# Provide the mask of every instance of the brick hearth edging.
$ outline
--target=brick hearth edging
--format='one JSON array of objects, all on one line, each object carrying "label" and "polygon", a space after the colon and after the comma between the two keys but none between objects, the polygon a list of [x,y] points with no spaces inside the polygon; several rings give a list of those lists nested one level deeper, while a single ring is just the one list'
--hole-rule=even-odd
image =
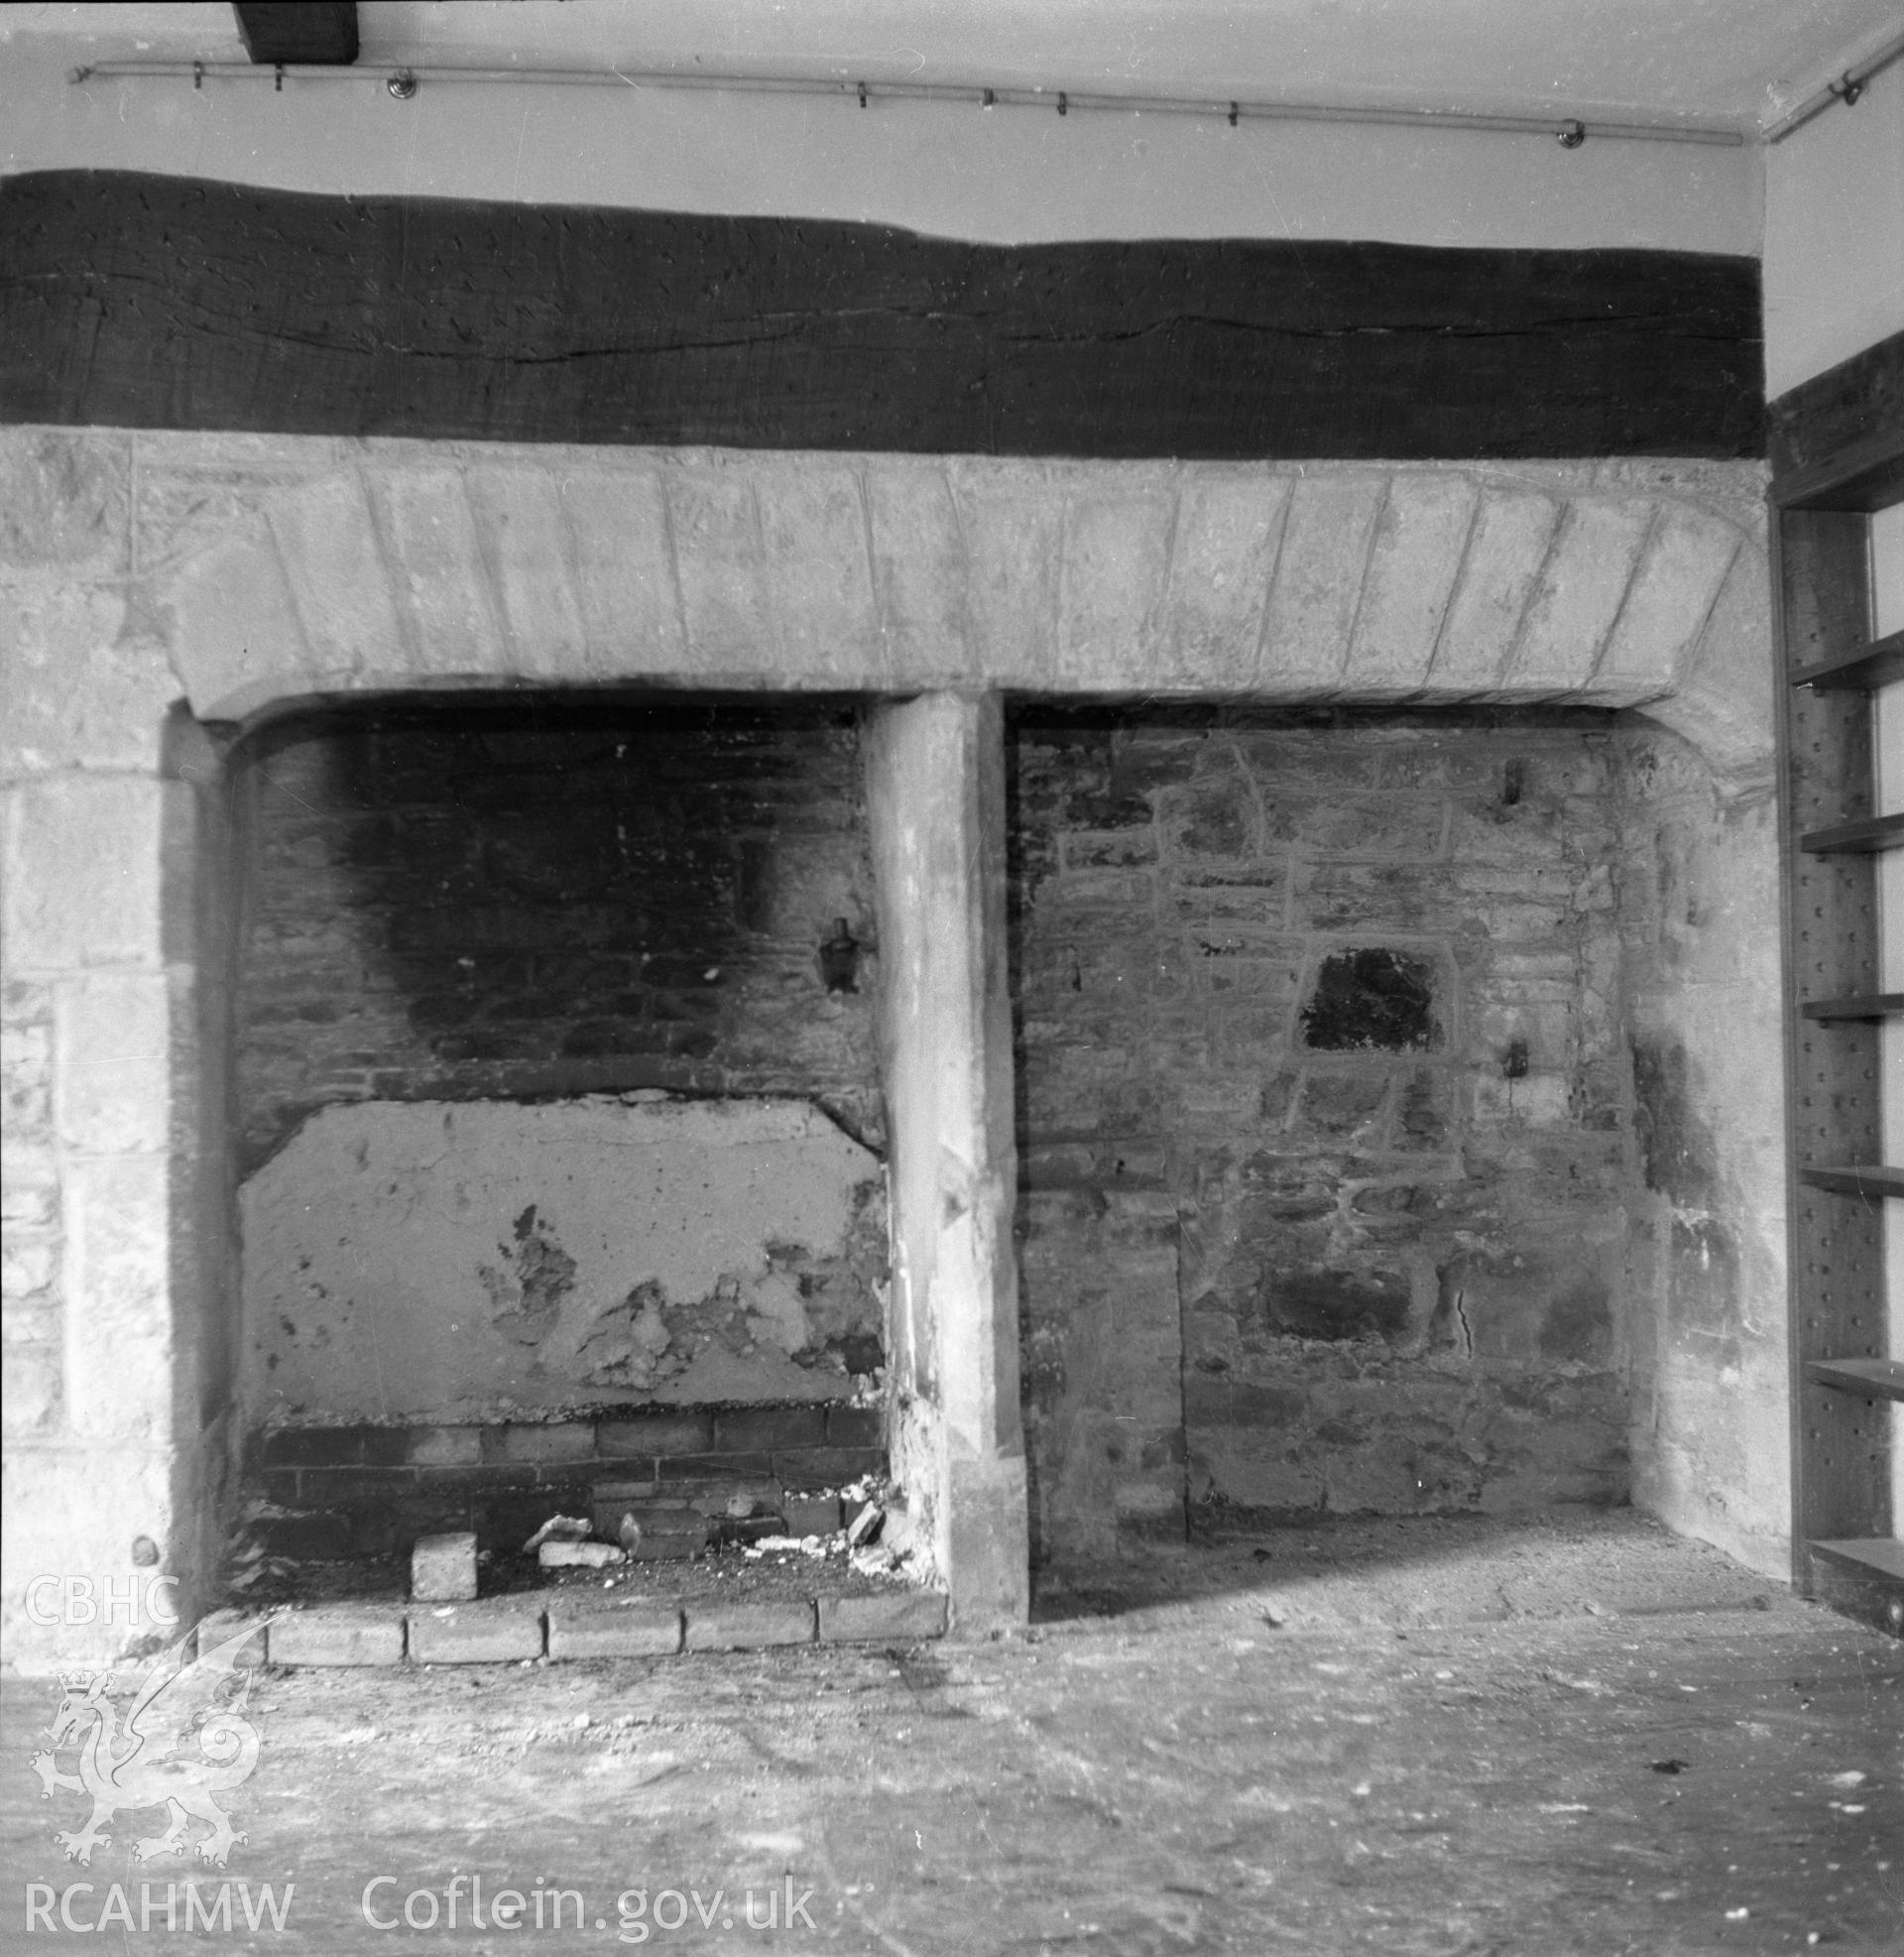
[{"label": "brick hearth edging", "polygon": [[941,1637],[947,1630],[947,1597],[943,1591],[897,1591],[886,1594],[742,1602],[720,1598],[607,1603],[588,1597],[521,1595],[456,1604],[350,1602],[257,1616],[229,1609],[209,1614],[196,1627],[197,1649],[203,1652],[255,1622],[256,1632],[241,1661],[313,1666],[366,1666],[673,1655],[681,1651],[752,1650],[818,1644],[906,1642]]}]

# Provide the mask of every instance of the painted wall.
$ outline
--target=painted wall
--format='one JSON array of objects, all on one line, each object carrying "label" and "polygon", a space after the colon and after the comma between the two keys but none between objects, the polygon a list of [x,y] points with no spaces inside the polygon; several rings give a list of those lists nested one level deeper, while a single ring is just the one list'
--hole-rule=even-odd
[{"label": "painted wall", "polygon": [[1831,107],[1766,151],[1763,264],[1768,398],[1774,398],[1879,340],[1904,329],[1904,61],[1875,75],[1856,105]]},{"label": "painted wall", "polygon": [[1221,236],[1370,239],[1459,246],[1625,246],[1755,254],[1760,238],[1759,162],[1753,149],[1596,139],[1569,153],[1549,136],[1322,124],[1054,111],[838,98],[520,83],[501,88],[426,82],[411,102],[394,101],[380,82],[266,84],[65,78],[77,61],[143,53],[239,53],[228,41],[147,43],[22,32],[0,25],[0,172],[81,167],[198,176],[319,192],[378,192],[862,219],[984,241]]}]

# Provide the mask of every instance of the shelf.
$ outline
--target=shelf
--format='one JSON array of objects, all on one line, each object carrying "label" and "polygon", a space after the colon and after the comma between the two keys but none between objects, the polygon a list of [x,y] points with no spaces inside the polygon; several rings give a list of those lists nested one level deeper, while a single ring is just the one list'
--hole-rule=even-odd
[{"label": "shelf", "polygon": [[1904,1197],[1904,1168],[1884,1165],[1844,1165],[1804,1168],[1799,1169],[1799,1180],[1812,1187],[1836,1193],[1864,1197]]},{"label": "shelf", "polygon": [[1904,846],[1904,814],[1890,814],[1860,819],[1808,833],[1799,837],[1799,848],[1810,854],[1855,853],[1869,854]]},{"label": "shelf", "polygon": [[1790,684],[1812,686],[1816,691],[1869,690],[1904,677],[1904,631],[1873,641],[1851,654],[1792,670]]},{"label": "shelf", "polygon": [[1816,1385],[1873,1399],[1904,1402],[1904,1361],[1866,1358],[1807,1361],[1804,1370],[1807,1378]]},{"label": "shelf", "polygon": [[1854,1569],[1904,1582],[1904,1542],[1894,1538],[1840,1539],[1826,1540],[1814,1538],[1808,1545],[1813,1554]]},{"label": "shelf", "polygon": [[1848,1021],[1876,1021],[1904,1014],[1904,993],[1876,993],[1844,996],[1801,1003],[1801,1015],[1810,1020],[1822,1022]]},{"label": "shelf", "polygon": [[1811,465],[1775,476],[1770,492],[1779,511],[1828,511],[1870,513],[1904,497],[1904,442],[1897,426],[1881,427]]}]

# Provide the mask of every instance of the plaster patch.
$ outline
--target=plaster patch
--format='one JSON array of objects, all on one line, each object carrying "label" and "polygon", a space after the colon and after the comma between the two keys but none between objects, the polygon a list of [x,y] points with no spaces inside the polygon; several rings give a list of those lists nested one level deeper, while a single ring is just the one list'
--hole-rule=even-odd
[{"label": "plaster patch", "polygon": [[242,1188],[247,1387],[250,1419],[482,1420],[602,1404],[759,1404],[848,1397],[846,1352],[879,1347],[886,1263],[884,1170],[877,1158],[805,1102],[674,1102],[595,1097],[547,1104],[369,1103],[323,1109]]}]

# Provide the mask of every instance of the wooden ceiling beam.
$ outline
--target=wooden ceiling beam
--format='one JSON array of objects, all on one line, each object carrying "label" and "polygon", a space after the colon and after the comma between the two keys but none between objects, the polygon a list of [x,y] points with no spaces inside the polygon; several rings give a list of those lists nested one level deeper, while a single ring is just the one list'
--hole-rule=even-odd
[{"label": "wooden ceiling beam", "polygon": [[351,65],[360,52],[356,0],[295,0],[291,3],[241,4],[234,0],[233,11],[250,60],[257,64]]},{"label": "wooden ceiling beam", "polygon": [[1647,455],[1729,458],[1764,454],[1759,268],[1753,259],[1626,249],[1459,249],[1303,239],[1153,239],[993,246],[842,221],[371,195],[342,197],[127,172],[71,171],[0,176],[0,423],[268,429],[292,433],[1124,458],[1401,460]]}]

